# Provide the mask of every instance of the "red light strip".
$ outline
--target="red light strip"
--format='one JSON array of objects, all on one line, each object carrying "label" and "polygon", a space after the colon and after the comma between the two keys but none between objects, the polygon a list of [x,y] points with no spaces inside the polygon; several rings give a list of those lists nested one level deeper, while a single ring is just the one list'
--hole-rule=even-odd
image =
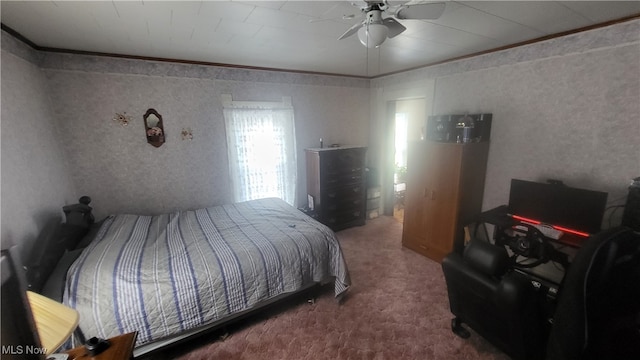
[{"label": "red light strip", "polygon": [[527,222],[538,225],[542,223],[541,222],[536,220],[531,219],[524,217],[516,215],[512,215],[512,217],[518,220],[522,221]]},{"label": "red light strip", "polygon": [[583,232],[578,231],[563,227],[558,226],[554,226],[552,225],[555,229],[566,232],[581,236],[585,237],[589,237],[590,235],[590,234]]},{"label": "red light strip", "polygon": [[[555,229],[565,232],[585,237],[589,237],[591,235],[590,234],[583,232],[563,227],[559,226],[551,225],[549,225]],[[516,215],[512,215],[513,218],[524,222],[527,222],[538,225],[543,223],[542,222],[537,220],[531,219],[524,217]]]}]

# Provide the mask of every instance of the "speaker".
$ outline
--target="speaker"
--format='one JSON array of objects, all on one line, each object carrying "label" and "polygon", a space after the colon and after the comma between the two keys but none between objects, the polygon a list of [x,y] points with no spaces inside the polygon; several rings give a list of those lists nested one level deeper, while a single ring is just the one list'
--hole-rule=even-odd
[{"label": "speaker", "polygon": [[633,181],[629,187],[629,191],[626,203],[624,210],[622,221],[622,225],[629,227],[635,231],[640,232],[640,177],[636,177]]},{"label": "speaker", "polygon": [[474,136],[481,142],[485,142],[490,140],[491,126],[492,120],[492,116],[491,112],[486,114],[481,114],[473,115],[475,122],[475,131]]},{"label": "speaker", "polygon": [[456,142],[455,129],[455,124],[452,119],[452,115],[435,115],[433,116],[429,116],[427,120],[427,127],[426,138],[427,140],[443,142]]},{"label": "speaker", "polygon": [[[492,116],[491,112],[484,114],[465,114],[437,115],[429,116],[427,120],[427,127],[426,140],[444,142],[485,142],[490,140]],[[473,122],[472,127],[468,125]]]},{"label": "speaker", "polygon": [[[490,136],[492,117],[491,112],[486,114],[453,115],[452,116],[452,121],[456,127],[456,135],[454,141],[461,142],[486,142],[490,140]],[[470,130],[472,134],[468,135],[464,135],[465,128],[458,125],[461,123],[466,123],[468,118],[471,118],[473,126]],[[469,137],[470,141],[464,141]]]}]

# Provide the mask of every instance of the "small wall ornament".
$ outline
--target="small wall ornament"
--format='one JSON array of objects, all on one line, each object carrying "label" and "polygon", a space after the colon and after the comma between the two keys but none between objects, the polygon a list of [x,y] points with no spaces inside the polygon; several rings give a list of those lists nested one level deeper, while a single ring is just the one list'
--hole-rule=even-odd
[{"label": "small wall ornament", "polygon": [[182,140],[193,140],[193,136],[191,128],[183,128],[181,132],[181,134]]},{"label": "small wall ornament", "polygon": [[123,114],[117,113],[116,113],[113,119],[113,121],[117,122],[123,127],[128,125],[131,120],[131,116],[127,115],[126,112],[121,113]]},{"label": "small wall ornament", "polygon": [[150,108],[144,115],[144,119],[146,135],[148,143],[155,147],[160,147],[165,141],[165,132],[164,132],[162,116],[154,109]]}]

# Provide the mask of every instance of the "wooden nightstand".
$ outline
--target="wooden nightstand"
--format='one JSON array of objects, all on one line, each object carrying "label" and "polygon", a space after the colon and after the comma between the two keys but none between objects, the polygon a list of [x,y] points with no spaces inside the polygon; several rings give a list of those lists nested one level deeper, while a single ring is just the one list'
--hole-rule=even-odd
[{"label": "wooden nightstand", "polygon": [[121,335],[108,339],[110,346],[105,351],[94,357],[89,355],[84,346],[77,347],[66,352],[69,356],[69,360],[128,360],[133,358],[133,351],[137,335],[137,332],[132,332],[130,333]]}]

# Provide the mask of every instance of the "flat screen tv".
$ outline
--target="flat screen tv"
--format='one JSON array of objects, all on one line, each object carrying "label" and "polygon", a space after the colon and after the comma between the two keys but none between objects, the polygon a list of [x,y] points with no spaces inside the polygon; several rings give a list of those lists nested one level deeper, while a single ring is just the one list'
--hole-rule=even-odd
[{"label": "flat screen tv", "polygon": [[600,231],[606,205],[608,194],[605,192],[575,188],[567,186],[561,183],[543,183],[516,179],[512,179],[509,200],[509,210],[511,214],[548,224],[590,234],[596,233]]}]

